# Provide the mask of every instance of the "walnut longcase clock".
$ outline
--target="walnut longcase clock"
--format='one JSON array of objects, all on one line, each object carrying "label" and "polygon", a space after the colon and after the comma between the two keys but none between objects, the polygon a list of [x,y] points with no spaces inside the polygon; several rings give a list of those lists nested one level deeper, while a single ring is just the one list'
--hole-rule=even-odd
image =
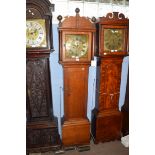
[{"label": "walnut longcase clock", "polygon": [[98,67],[97,72],[99,72],[97,79],[98,85],[96,93],[97,99],[95,108],[92,113],[92,122],[91,131],[96,143],[101,141],[103,142],[112,140],[119,139],[121,135],[122,117],[121,113],[119,110],[120,83],[121,79],[122,62],[124,57],[128,55],[128,31],[129,21],[123,14],[116,12],[108,13],[106,17],[100,17],[97,24],[98,30],[98,36],[97,55],[99,59]]},{"label": "walnut longcase clock", "polygon": [[26,147],[27,153],[36,152],[43,152],[56,149],[60,147],[60,140],[58,132],[57,123],[53,115],[53,108],[52,104],[50,72],[49,59],[50,53],[53,49],[52,30],[52,10],[54,9],[54,5],[47,0],[27,0],[26,3],[26,112],[27,116],[26,129]]},{"label": "walnut longcase clock", "polygon": [[62,123],[62,142],[64,146],[89,145],[90,139],[90,125],[89,121],[87,117],[87,104],[88,82],[88,73],[90,62],[93,57],[94,51],[94,36],[96,29],[94,24],[95,18],[91,20],[85,17],[79,17],[79,11],[78,7],[75,11],[76,11],[76,16],[67,17],[62,21],[62,17],[58,15],[59,25],[58,29],[59,31],[59,62],[63,65],[64,87],[64,120]]}]

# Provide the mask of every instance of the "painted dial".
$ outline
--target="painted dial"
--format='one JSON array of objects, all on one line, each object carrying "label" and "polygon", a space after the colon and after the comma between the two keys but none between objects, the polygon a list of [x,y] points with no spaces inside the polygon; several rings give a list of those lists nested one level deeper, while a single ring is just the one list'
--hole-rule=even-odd
[{"label": "painted dial", "polygon": [[46,47],[47,45],[46,40],[45,25],[45,20],[41,19],[40,20],[38,19],[34,20],[27,20],[26,23],[26,47]]}]

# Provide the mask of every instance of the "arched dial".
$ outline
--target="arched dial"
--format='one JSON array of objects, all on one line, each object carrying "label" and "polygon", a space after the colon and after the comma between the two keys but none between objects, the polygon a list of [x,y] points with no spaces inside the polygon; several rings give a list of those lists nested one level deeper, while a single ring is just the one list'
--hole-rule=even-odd
[{"label": "arched dial", "polygon": [[123,35],[125,35],[124,30],[120,29],[104,29],[104,51],[107,52],[112,52],[123,51],[124,49],[124,40],[125,36]]},{"label": "arched dial", "polygon": [[26,47],[31,47],[29,48],[38,47],[45,47],[47,46],[46,37],[45,21],[44,19],[35,19],[31,20],[27,20],[26,23]]}]

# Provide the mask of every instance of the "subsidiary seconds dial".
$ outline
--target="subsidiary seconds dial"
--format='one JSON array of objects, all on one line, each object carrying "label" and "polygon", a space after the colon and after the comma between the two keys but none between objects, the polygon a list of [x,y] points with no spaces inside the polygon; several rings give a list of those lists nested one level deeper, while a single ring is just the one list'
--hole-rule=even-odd
[{"label": "subsidiary seconds dial", "polygon": [[27,20],[26,23],[26,47],[45,47],[47,46],[46,39],[45,23],[45,20],[41,19],[36,19],[32,20]]}]

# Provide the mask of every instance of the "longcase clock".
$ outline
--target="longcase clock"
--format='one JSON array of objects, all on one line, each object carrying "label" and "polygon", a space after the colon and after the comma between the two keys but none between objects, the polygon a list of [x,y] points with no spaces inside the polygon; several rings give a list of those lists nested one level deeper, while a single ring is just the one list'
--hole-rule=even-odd
[{"label": "longcase clock", "polygon": [[52,4],[47,0],[27,0],[26,3],[26,114],[27,118],[26,127],[26,147],[27,153],[36,152],[43,152],[60,148],[60,140],[58,132],[57,123],[53,114],[52,98],[51,87],[49,59],[50,53],[53,49],[52,30],[52,12],[54,8],[54,4]]},{"label": "longcase clock", "polygon": [[93,57],[94,53],[94,37],[96,29],[94,23],[96,18],[89,19],[85,17],[79,17],[79,11],[78,7],[75,11],[76,11],[76,16],[72,16],[66,17],[62,22],[62,16],[58,16],[59,24],[58,31],[59,29],[59,62],[63,65],[64,91],[64,118],[62,124],[62,142],[65,147],[70,146],[85,145],[89,145],[90,139],[90,123],[87,117],[87,104],[88,82],[88,75],[90,63]]},{"label": "longcase clock", "polygon": [[118,139],[120,139],[121,135],[122,117],[121,113],[119,110],[120,83],[121,79],[122,62],[124,57],[128,55],[128,31],[129,21],[122,13],[115,12],[111,13],[108,13],[106,17],[100,17],[97,26],[97,50],[97,55],[99,60],[97,70],[99,76],[97,78],[97,85],[96,98],[97,96],[95,108],[92,113],[92,122],[91,131],[95,141],[97,143],[101,141],[103,142]]}]

